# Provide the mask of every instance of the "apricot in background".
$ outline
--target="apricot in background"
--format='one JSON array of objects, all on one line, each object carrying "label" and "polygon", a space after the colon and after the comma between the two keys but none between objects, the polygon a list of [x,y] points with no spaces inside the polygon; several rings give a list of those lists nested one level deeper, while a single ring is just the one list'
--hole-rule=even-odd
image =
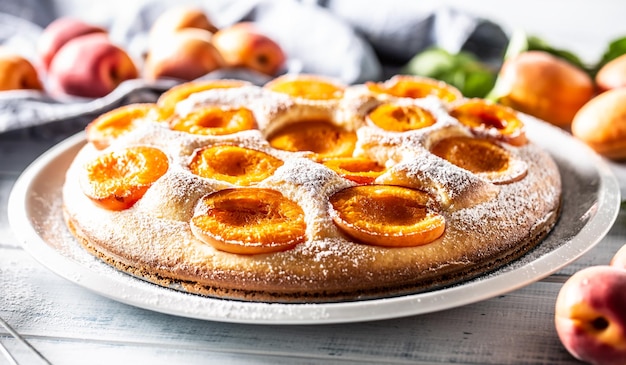
[{"label": "apricot in background", "polygon": [[619,160],[626,158],[626,88],[619,88],[607,91],[593,98],[587,103],[577,112],[571,125],[571,132],[577,138],[583,141],[598,153],[608,158]]},{"label": "apricot in background", "polygon": [[43,86],[39,78],[37,70],[31,62],[26,58],[7,49],[0,48],[0,91],[29,89],[36,90],[42,90]]},{"label": "apricot in background", "polygon": [[505,91],[504,95],[500,97],[499,102],[520,111],[534,116],[563,128],[569,127],[577,111],[595,95],[595,86],[591,77],[583,70],[563,60],[543,51],[527,51],[505,61],[499,75],[501,86]]},{"label": "apricot in background", "polygon": [[224,61],[221,55],[211,42],[211,33],[207,30],[195,28],[185,28],[162,38],[160,42],[154,44],[150,50],[146,59],[144,70],[144,75],[147,79],[154,80],[160,78],[175,78],[188,81],[195,79],[224,66]]},{"label": "apricot in background", "polygon": [[211,33],[215,33],[218,29],[209,18],[206,12],[201,8],[190,6],[177,6],[169,9],[159,15],[151,27],[149,35],[150,41],[150,48],[162,41],[163,38],[186,28],[192,28],[203,29]]},{"label": "apricot in background", "polygon": [[138,70],[134,62],[124,49],[114,44],[105,33],[93,33],[74,38],[61,47],[52,61],[48,74],[48,79],[50,83],[50,88],[53,93],[95,98],[104,96],[108,94],[124,81],[138,77]]},{"label": "apricot in background", "polygon": [[273,76],[277,75],[284,65],[286,60],[286,56],[279,44],[267,36],[263,34],[250,22],[241,22],[221,29],[214,34],[212,41],[215,46],[223,57],[226,63],[230,67],[243,67],[251,69],[266,75]]},{"label": "apricot in background", "polygon": [[611,260],[610,263],[611,266],[626,270],[626,244],[625,244],[618,250]]},{"label": "apricot in background", "polygon": [[599,92],[603,92],[609,90],[626,86],[626,54],[625,54],[610,61],[601,67],[598,71],[595,77],[595,81]]},{"label": "apricot in background", "polygon": [[62,17],[53,21],[46,27],[37,41],[37,52],[39,57],[39,61],[43,70],[48,70],[53,59],[62,46],[71,40],[80,36],[93,33],[102,33],[106,34],[107,30],[98,26],[73,17]]}]

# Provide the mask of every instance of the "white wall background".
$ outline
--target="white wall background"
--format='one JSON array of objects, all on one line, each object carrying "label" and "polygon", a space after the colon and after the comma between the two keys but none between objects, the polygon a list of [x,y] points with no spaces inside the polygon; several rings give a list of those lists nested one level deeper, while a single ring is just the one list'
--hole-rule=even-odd
[{"label": "white wall background", "polygon": [[477,0],[431,0],[420,2],[425,6],[430,6],[434,3],[454,6],[472,13],[492,20],[504,27],[511,29],[518,27],[529,33],[541,36],[555,46],[572,50],[588,62],[595,62],[605,50],[609,41],[619,37],[626,37],[626,1],[622,0]]}]

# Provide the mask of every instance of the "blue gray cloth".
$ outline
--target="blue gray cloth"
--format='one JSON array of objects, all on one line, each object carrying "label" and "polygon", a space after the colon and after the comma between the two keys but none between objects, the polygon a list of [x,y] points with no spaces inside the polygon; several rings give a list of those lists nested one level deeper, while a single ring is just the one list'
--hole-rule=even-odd
[{"label": "blue gray cloth", "polygon": [[[261,30],[280,44],[289,57],[285,73],[312,73],[330,76],[349,84],[386,79],[395,73],[416,54],[431,46],[441,47],[451,52],[469,50],[487,63],[498,63],[509,39],[498,25],[479,17],[452,9],[438,6],[436,2],[393,0],[195,0],[157,0],[125,1],[123,11],[111,6],[111,11],[100,15],[89,13],[91,2],[79,0],[0,0],[0,44],[16,50],[27,57],[34,59],[36,41],[43,29],[56,18],[67,15],[78,16],[89,14],[90,21],[109,29],[112,40],[128,50],[140,67],[147,48],[147,33],[154,20],[167,8],[184,4],[193,4],[203,7],[219,28],[243,20],[254,21]],[[163,91],[176,84],[176,80],[161,80],[154,82],[138,79],[125,82],[104,98],[92,99],[72,97],[54,98],[44,93],[27,91],[11,92],[0,92],[0,133],[9,130],[81,118],[86,120],[107,110],[132,102],[153,102]],[[260,85],[268,81],[267,77],[245,70],[218,70],[202,78],[241,78]]]}]

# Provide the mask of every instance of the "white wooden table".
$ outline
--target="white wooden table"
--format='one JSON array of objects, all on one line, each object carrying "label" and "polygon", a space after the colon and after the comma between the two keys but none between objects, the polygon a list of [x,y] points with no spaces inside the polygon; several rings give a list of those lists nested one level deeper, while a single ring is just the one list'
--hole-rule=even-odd
[{"label": "white wooden table", "polygon": [[[424,315],[362,323],[314,325],[267,325],[222,323],[178,317],[129,306],[100,296],[58,276],[40,264],[24,251],[9,226],[7,214],[8,195],[16,179],[31,161],[62,139],[78,131],[79,126],[59,128],[52,125],[30,130],[16,131],[0,134],[0,316],[53,364],[199,364],[214,363],[227,364],[270,363],[275,364],[356,363],[529,364],[574,364],[579,363],[566,352],[559,341],[553,323],[555,298],[562,284],[573,272],[589,265],[606,264],[621,245],[626,243],[626,209],[621,211],[608,235],[594,248],[577,261],[545,279],[518,290],[478,303]],[[0,325],[0,340],[14,355],[20,364],[44,363]],[[612,167],[618,174],[625,175],[626,167],[612,163]],[[626,186],[626,178],[619,177],[622,192]],[[1,355],[0,364],[9,363]]]},{"label": "white wooden table", "polygon": [[[362,323],[315,325],[261,325],[214,322],[173,316],[126,305],[100,296],[58,276],[40,264],[24,251],[9,226],[7,214],[8,196],[18,176],[35,158],[59,141],[77,132],[80,128],[58,128],[54,125],[36,129],[0,134],[0,316],[52,364],[310,364],[327,363],[352,364],[579,364],[560,344],[553,323],[555,298],[564,281],[574,272],[587,266],[607,263],[620,246],[626,243],[626,208],[622,209],[607,236],[594,248],[578,260],[551,276],[518,290],[491,299],[457,308],[416,316]],[[519,27],[563,42],[557,44],[579,51],[588,59],[596,59],[608,40],[623,33],[622,11],[608,11],[625,7],[621,2],[606,0],[587,2],[582,0],[545,2],[540,0],[507,3],[503,12],[499,1],[489,0],[468,3],[462,0],[447,0],[442,2],[460,6],[514,27]],[[0,342],[7,347],[20,364],[46,364],[25,346],[0,325]],[[626,191],[626,165],[611,164],[619,179],[622,192]],[[0,365],[10,363],[0,353]],[[107,1],[106,9],[118,9]],[[121,3],[126,0],[110,0]]]}]

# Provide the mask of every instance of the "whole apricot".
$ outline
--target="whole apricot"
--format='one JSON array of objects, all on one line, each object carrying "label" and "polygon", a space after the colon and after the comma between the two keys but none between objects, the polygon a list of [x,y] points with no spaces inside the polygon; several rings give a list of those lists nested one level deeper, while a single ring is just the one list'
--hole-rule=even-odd
[{"label": "whole apricot", "polygon": [[499,74],[499,83],[503,93],[499,98],[499,102],[520,111],[534,116],[563,128],[569,127],[576,112],[588,101],[594,96],[595,88],[592,78],[583,70],[563,60],[543,51],[528,51],[506,61],[503,65]]},{"label": "whole apricot", "polygon": [[91,24],[80,19],[67,16],[58,18],[49,24],[43,31],[36,44],[38,54],[42,68],[47,71],[54,57],[63,46],[71,40],[87,34],[97,33],[108,34],[108,31],[104,28],[94,24]]},{"label": "whole apricot", "polygon": [[43,90],[43,85],[40,79],[36,68],[28,59],[18,54],[3,48],[0,48],[0,91],[29,89],[32,90]]},{"label": "whole apricot", "polygon": [[566,281],[559,292],[555,307],[555,324],[558,335],[565,348],[576,358],[591,364],[600,365],[623,365],[626,360],[626,301],[626,271],[609,266],[591,266],[577,272]]},{"label": "whole apricot", "polygon": [[155,80],[161,78],[174,78],[187,81],[193,80],[224,66],[224,61],[222,57],[211,41],[212,37],[211,33],[207,30],[196,28],[185,28],[163,37],[161,41],[152,45],[147,56],[144,71],[144,76],[150,80]]},{"label": "whole apricot", "polygon": [[625,244],[617,251],[611,260],[610,263],[611,266],[619,268],[624,269],[626,270],[626,244]]},{"label": "whole apricot", "polygon": [[251,22],[240,22],[233,25],[221,29],[216,32],[212,38],[212,42],[218,50],[224,59],[227,65],[231,67],[245,67],[269,76],[274,76],[278,74],[284,66],[287,58],[286,54],[278,43],[271,38],[261,33]]},{"label": "whole apricot", "polygon": [[596,84],[600,93],[612,89],[626,86],[626,54],[616,58],[602,66],[598,71],[595,77]]},{"label": "whole apricot", "polygon": [[124,81],[137,78],[139,74],[138,68],[127,51],[119,45],[114,44],[106,34],[97,32],[78,37],[70,40],[60,49],[52,60],[48,73],[48,82],[51,92],[58,95],[64,94],[92,98],[102,97],[110,93]]},{"label": "whole apricot", "polygon": [[202,8],[188,5],[180,5],[168,9],[158,16],[150,29],[149,36],[150,47],[154,47],[154,43],[162,42],[164,38],[185,28],[195,28],[207,30],[211,33],[215,33],[218,29],[209,18],[207,13]]},{"label": "whole apricot", "polygon": [[619,160],[626,158],[626,88],[619,88],[607,91],[593,98],[587,103],[577,112],[571,125],[571,130],[573,135],[587,144],[598,153],[608,158]]}]

